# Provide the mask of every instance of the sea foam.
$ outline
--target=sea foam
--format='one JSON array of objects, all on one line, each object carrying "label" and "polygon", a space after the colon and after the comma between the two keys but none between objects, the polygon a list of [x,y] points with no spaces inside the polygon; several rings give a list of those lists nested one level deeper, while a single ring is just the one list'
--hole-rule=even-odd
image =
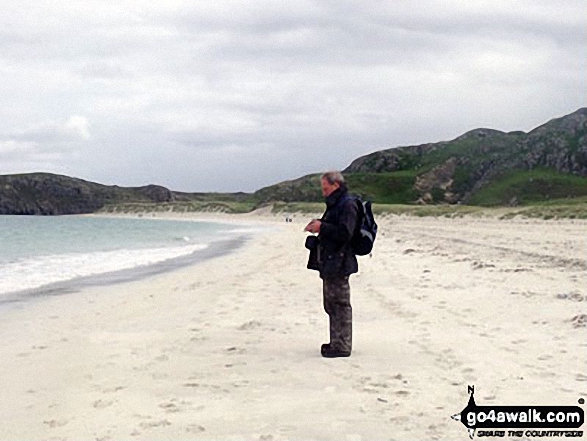
[{"label": "sea foam", "polygon": [[167,247],[147,249],[127,249],[108,251],[99,251],[88,253],[72,253],[21,258],[0,264],[0,295],[13,292],[39,288],[43,286],[58,282],[63,282],[81,277],[90,276],[154,264],[178,257],[185,256],[209,247],[205,244],[194,244],[175,247]]}]

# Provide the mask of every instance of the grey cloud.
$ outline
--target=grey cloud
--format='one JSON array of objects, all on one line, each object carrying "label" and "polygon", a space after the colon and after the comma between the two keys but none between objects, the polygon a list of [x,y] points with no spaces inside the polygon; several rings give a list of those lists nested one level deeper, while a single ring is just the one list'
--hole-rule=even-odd
[{"label": "grey cloud", "polygon": [[75,115],[70,117],[67,121],[60,122],[52,121],[46,121],[26,128],[22,130],[0,135],[0,139],[7,141],[12,140],[27,143],[45,143],[49,144],[62,143],[66,143],[79,140],[86,140],[90,138],[89,123],[87,119],[81,116]]},{"label": "grey cloud", "polygon": [[78,69],[79,74],[84,77],[93,78],[115,79],[132,75],[124,69],[124,67],[119,64],[111,62],[91,62],[85,64]]},{"label": "grey cloud", "polygon": [[79,156],[79,142],[86,142],[90,139],[89,124],[85,118],[80,116],[73,116],[62,122],[48,121],[27,127],[21,130],[0,134],[0,173],[21,173],[33,171],[47,171],[62,172],[67,169],[67,163],[72,161]]},{"label": "grey cloud", "polygon": [[5,163],[1,164],[8,170],[2,172],[6,173],[13,168],[14,163],[19,164],[23,163],[36,164],[51,164],[51,166],[55,166],[62,160],[73,152],[73,148],[65,146],[47,145],[32,142],[9,140],[4,141],[0,141],[0,159]]},{"label": "grey cloud", "polygon": [[[60,0],[50,3],[6,1],[0,8],[1,81],[0,141],[4,146],[0,173],[36,164],[89,179],[129,185],[155,182],[182,190],[247,190],[318,170],[345,166],[357,156],[380,148],[449,139],[475,127],[484,126],[504,130],[526,129],[585,105],[584,59],[587,23],[582,0],[552,3],[544,1],[431,1],[424,4],[410,1],[322,2],[228,1],[184,3],[138,2],[132,5],[113,1],[79,3],[76,7]],[[87,122],[78,119],[67,125],[71,115],[83,115]]]}]

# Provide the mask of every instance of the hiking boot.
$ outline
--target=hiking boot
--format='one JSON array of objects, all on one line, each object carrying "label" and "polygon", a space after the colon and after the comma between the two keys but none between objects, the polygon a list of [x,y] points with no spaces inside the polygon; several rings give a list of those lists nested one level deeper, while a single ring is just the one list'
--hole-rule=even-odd
[{"label": "hiking boot", "polygon": [[335,348],[329,345],[323,345],[321,352],[321,355],[326,358],[348,357],[351,355],[351,351],[344,351],[337,348]]}]

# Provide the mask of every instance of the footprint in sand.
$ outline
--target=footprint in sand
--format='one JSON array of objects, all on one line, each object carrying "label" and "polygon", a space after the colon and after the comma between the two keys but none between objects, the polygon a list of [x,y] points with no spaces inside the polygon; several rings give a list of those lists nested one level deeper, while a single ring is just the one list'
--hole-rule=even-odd
[{"label": "footprint in sand", "polygon": [[242,354],[246,353],[246,349],[244,348],[232,347],[230,347],[226,349],[226,352],[233,354]]},{"label": "footprint in sand", "polygon": [[224,365],[225,368],[231,368],[237,366],[246,366],[247,363],[245,362],[241,362],[239,363],[229,363]]},{"label": "footprint in sand", "polygon": [[139,423],[139,426],[144,429],[148,429],[162,427],[170,426],[172,424],[166,419],[162,419],[164,420],[152,421],[146,421]]},{"label": "footprint in sand", "polygon": [[205,431],[206,430],[204,426],[197,424],[192,424],[186,427],[186,432],[189,433],[200,433]]},{"label": "footprint in sand", "polygon": [[165,402],[167,403],[163,403],[159,404],[159,407],[163,409],[166,413],[173,413],[180,412],[181,410],[175,403],[171,402]]},{"label": "footprint in sand", "polygon": [[509,269],[500,270],[500,272],[508,272],[506,273],[512,272],[516,273],[521,272],[533,272],[533,269],[527,268],[507,268]]},{"label": "footprint in sand", "polygon": [[571,322],[573,327],[576,328],[587,327],[587,314],[580,314],[575,316],[569,321]]},{"label": "footprint in sand", "polygon": [[570,293],[565,293],[557,294],[556,297],[557,299],[568,300],[579,302],[584,302],[587,298],[587,296],[582,295],[578,292],[574,292]]},{"label": "footprint in sand", "polygon": [[115,403],[114,402],[113,400],[104,400],[100,399],[93,402],[93,407],[97,409],[103,409],[111,406]]},{"label": "footprint in sand", "polygon": [[246,387],[248,386],[250,382],[247,380],[237,380],[232,383],[233,387],[238,388],[242,387]]},{"label": "footprint in sand", "polygon": [[261,326],[261,324],[260,322],[255,320],[251,320],[251,321],[246,322],[237,327],[237,330],[243,331],[244,330],[249,330],[257,328]]},{"label": "footprint in sand", "polygon": [[117,392],[126,388],[125,386],[114,386],[116,387],[108,388],[101,391],[104,393],[112,393]]},{"label": "footprint in sand", "polygon": [[[205,384],[197,382],[187,382],[189,383],[184,383],[183,387],[198,388],[207,389],[208,391],[216,393],[229,393],[231,392],[227,389],[222,388],[220,385],[210,384]],[[205,408],[203,405],[195,408],[195,410],[201,410]]]},{"label": "footprint in sand", "polygon": [[481,269],[486,268],[495,268],[495,265],[482,262],[474,261],[471,265],[473,270]]},{"label": "footprint in sand", "polygon": [[44,420],[43,423],[47,425],[50,428],[55,428],[65,426],[70,421],[66,420],[58,420],[52,419],[54,420]]},{"label": "footprint in sand", "polygon": [[527,340],[523,339],[519,339],[515,340],[512,340],[511,343],[514,344],[518,344],[527,342]]},{"label": "footprint in sand", "polygon": [[443,354],[439,355],[435,359],[437,363],[441,364],[446,369],[452,369],[461,366],[462,362],[458,361],[456,357],[452,352],[452,350],[448,349],[443,351]]},{"label": "footprint in sand", "polygon": [[410,421],[410,417],[408,416],[395,416],[397,417],[392,417],[388,420],[392,423],[396,423],[399,427],[399,425],[404,424]]}]

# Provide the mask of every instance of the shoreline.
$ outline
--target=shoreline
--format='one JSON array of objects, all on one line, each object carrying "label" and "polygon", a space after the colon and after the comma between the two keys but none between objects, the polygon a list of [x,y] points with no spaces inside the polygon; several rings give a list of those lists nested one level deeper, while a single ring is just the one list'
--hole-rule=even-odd
[{"label": "shoreline", "polygon": [[60,296],[8,311],[0,322],[3,344],[0,348],[0,398],[2,439],[99,439],[103,440],[220,439],[275,440],[462,439],[468,435],[462,425],[449,417],[467,405],[467,385],[475,384],[478,405],[572,405],[587,394],[585,342],[587,246],[584,223],[454,219],[378,218],[380,229],[372,258],[360,258],[358,274],[351,276],[351,300],[353,307],[353,354],[347,359],[322,359],[318,348],[326,341],[328,321],[322,306],[321,282],[316,272],[307,270],[303,228],[309,215],[298,215],[291,224],[277,217],[272,228],[233,252],[144,279],[116,285],[85,287],[73,296]]},{"label": "shoreline", "polygon": [[0,313],[11,307],[22,306],[28,302],[61,295],[77,293],[86,288],[91,287],[116,285],[134,281],[147,280],[152,277],[188,266],[196,265],[201,262],[210,259],[217,258],[235,251],[239,248],[246,245],[247,241],[251,240],[252,235],[242,235],[231,239],[215,240],[204,248],[188,254],[168,259],[147,265],[143,265],[70,279],[56,282],[34,288],[0,294]]},{"label": "shoreline", "polygon": [[236,220],[220,220],[215,218],[155,217],[109,215],[104,216],[92,214],[88,215],[71,215],[71,217],[90,218],[94,217],[112,219],[123,219],[175,221],[199,222],[234,227],[226,232],[231,234],[224,237],[219,237],[204,245],[200,249],[184,254],[151,263],[141,264],[126,268],[117,269],[60,280],[33,287],[14,290],[0,293],[0,311],[11,305],[17,305],[34,299],[62,294],[68,292],[77,292],[87,286],[116,284],[149,277],[178,268],[194,264],[206,259],[218,257],[242,246],[255,235],[275,226],[265,222],[243,222]]}]

